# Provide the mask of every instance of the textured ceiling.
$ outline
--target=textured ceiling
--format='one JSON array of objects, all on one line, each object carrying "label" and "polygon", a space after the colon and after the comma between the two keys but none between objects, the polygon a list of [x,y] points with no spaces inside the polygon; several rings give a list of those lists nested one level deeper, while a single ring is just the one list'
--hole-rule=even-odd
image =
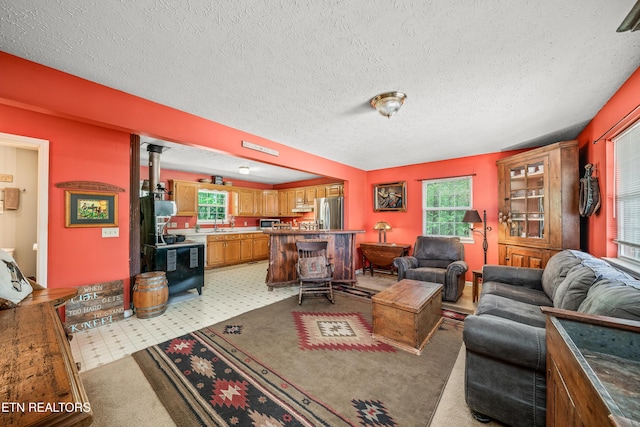
[{"label": "textured ceiling", "polygon": [[[227,1],[119,0],[0,0],[0,50],[311,153],[363,169],[370,170],[544,144],[575,137],[627,78],[640,66],[640,32],[615,33],[636,0],[548,0],[388,1],[349,2],[298,0],[243,0]],[[379,115],[368,105],[369,99],[380,92],[400,90],[409,96],[401,111],[389,120]]]}]

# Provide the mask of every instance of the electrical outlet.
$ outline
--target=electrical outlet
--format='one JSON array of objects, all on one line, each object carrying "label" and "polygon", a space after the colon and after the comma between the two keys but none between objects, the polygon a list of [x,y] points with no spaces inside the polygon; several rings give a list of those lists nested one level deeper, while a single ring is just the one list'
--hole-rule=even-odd
[{"label": "electrical outlet", "polygon": [[244,226],[247,226],[247,221],[244,221]]},{"label": "electrical outlet", "polygon": [[111,227],[109,228],[102,228],[102,237],[105,238],[119,237],[119,228],[117,227]]},{"label": "electrical outlet", "polygon": [[189,224],[187,221],[185,224],[185,228],[189,229],[187,228],[189,228]]}]

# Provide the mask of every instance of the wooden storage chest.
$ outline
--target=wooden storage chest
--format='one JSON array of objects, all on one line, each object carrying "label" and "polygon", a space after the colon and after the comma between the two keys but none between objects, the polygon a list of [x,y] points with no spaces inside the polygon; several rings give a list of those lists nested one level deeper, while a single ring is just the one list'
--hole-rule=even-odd
[{"label": "wooden storage chest", "polygon": [[442,285],[434,283],[404,279],[372,297],[373,332],[373,338],[386,342],[403,350],[419,355],[443,319],[441,315]]}]

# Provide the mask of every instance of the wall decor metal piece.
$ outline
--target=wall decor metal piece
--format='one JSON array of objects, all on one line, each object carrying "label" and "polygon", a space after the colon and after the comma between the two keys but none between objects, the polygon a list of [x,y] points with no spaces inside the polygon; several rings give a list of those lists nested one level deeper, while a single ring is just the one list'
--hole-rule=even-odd
[{"label": "wall decor metal piece", "polygon": [[59,188],[72,189],[76,189],[96,191],[121,192],[125,192],[125,189],[121,187],[106,183],[91,181],[68,181],[64,182],[56,183],[55,186]]},{"label": "wall decor metal piece", "polygon": [[401,181],[401,182],[381,184],[374,184],[374,211],[406,211],[406,181]]},{"label": "wall decor metal piece", "polygon": [[103,192],[83,191],[65,190],[65,227],[116,227],[118,224],[118,194],[113,192]]}]

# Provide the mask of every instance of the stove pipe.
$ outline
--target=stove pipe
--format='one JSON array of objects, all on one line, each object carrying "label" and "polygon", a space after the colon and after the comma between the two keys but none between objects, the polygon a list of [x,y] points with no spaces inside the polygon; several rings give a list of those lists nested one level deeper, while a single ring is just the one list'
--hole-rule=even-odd
[{"label": "stove pipe", "polygon": [[164,147],[156,145],[150,144],[146,147],[149,154],[149,191],[153,194],[155,199],[162,199],[164,195],[164,188],[161,187],[160,182],[160,155]]}]

